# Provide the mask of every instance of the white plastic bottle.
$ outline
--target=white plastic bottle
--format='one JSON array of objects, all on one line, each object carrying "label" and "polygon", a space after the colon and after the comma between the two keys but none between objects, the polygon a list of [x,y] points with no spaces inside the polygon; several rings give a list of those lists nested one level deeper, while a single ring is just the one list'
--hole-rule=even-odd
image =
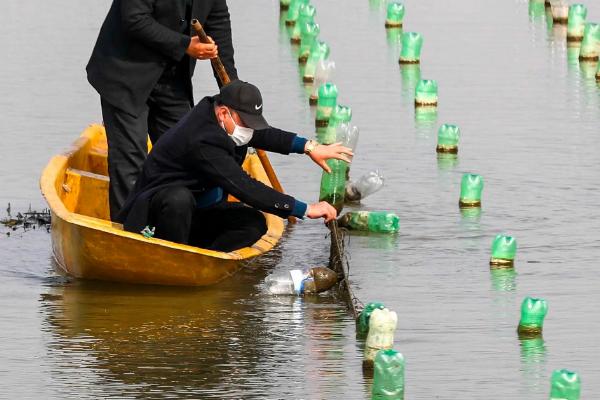
[{"label": "white plastic bottle", "polygon": [[384,178],[382,173],[378,170],[374,170],[363,176],[357,181],[349,181],[346,186],[345,200],[357,202],[374,193],[382,189],[384,185]]},{"label": "white plastic bottle", "polygon": [[265,278],[265,283],[267,291],[272,294],[279,295],[298,295],[302,293],[303,289],[303,281],[308,278],[309,275],[308,271],[296,270],[284,271],[286,272],[273,273]]}]

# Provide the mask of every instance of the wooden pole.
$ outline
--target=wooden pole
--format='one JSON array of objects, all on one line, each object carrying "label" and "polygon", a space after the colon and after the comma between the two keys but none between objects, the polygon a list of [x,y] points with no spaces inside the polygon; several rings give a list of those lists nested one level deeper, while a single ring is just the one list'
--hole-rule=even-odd
[{"label": "wooden pole", "polygon": [[[281,193],[284,193],[283,189],[274,171],[269,159],[264,150],[256,149],[258,157],[274,189]],[[220,58],[218,57],[211,59],[211,63],[216,72],[222,84],[225,85],[231,82],[228,74]],[[193,19],[191,24],[201,43],[210,43],[209,39],[200,23],[197,19]],[[294,216],[290,216],[287,220],[291,223],[296,223],[296,219]]]}]

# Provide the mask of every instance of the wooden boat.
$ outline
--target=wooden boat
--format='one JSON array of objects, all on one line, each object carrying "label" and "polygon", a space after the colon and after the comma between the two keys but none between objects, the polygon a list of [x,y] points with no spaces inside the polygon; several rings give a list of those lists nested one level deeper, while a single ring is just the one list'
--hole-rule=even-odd
[{"label": "wooden boat", "polygon": [[[149,284],[201,286],[214,284],[230,276],[239,270],[243,263],[272,249],[281,237],[284,227],[283,220],[276,216],[264,213],[269,231],[253,246],[226,253],[208,250],[153,238],[146,238],[141,234],[124,231],[121,225],[109,221],[107,161],[107,147],[104,126],[91,124],[67,152],[54,156],[44,170],[40,182],[42,193],[49,205],[52,217],[51,237],[53,254],[60,269],[70,275],[78,278]],[[256,154],[249,154],[242,167],[254,178],[270,186],[270,181]]]}]

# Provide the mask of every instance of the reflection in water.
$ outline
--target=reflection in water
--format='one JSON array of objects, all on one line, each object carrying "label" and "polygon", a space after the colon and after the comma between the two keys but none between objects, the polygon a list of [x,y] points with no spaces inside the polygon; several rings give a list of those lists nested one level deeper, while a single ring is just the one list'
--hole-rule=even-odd
[{"label": "reflection in water", "polygon": [[443,153],[437,153],[437,160],[438,170],[442,171],[446,171],[451,170],[458,166],[459,162],[457,154]]},{"label": "reflection in water", "polygon": [[403,29],[400,27],[396,28],[386,28],[386,34],[387,42],[390,48],[394,50],[394,55],[399,56],[399,52],[401,45],[401,41]]},{"label": "reflection in water", "polygon": [[420,64],[402,64],[400,67],[402,82],[402,96],[406,99],[413,100],[417,83],[418,83],[421,78]]},{"label": "reflection in water", "polygon": [[516,280],[517,273],[513,268],[508,268],[504,269],[490,269],[490,275],[491,279],[492,289],[497,292],[511,292],[516,290],[517,286]]},{"label": "reflection in water", "polygon": [[546,366],[547,351],[545,342],[542,336],[539,336],[534,338],[519,338],[520,349],[521,369],[525,383],[532,393],[537,393],[537,389],[546,384],[547,379],[545,370]]},{"label": "reflection in water", "polygon": [[570,43],[567,48],[567,63],[569,67],[575,67],[579,65],[579,63],[580,45],[575,43]]},{"label": "reflection in water", "polygon": [[438,113],[437,107],[425,106],[415,107],[415,120],[416,130],[418,135],[425,138],[429,138],[434,131],[436,126],[437,121]]},{"label": "reflection in water", "polygon": [[598,62],[580,62],[580,64],[581,76],[586,80],[596,80],[596,73],[598,66]]},{"label": "reflection in water", "polygon": [[369,6],[371,10],[375,11],[384,9],[386,5],[386,0],[369,0]]},{"label": "reflection in water", "polygon": [[[238,274],[228,281],[211,288],[180,288],[119,285],[89,282],[81,282],[54,288],[40,299],[46,329],[50,334],[46,347],[51,359],[58,363],[68,365],[84,360],[82,374],[96,374],[106,387],[113,387],[118,397],[128,390],[144,388],[188,395],[201,393],[203,398],[239,398],[242,392],[246,396],[267,392],[270,384],[267,377],[285,371],[290,380],[278,379],[278,385],[292,384],[305,375],[322,393],[348,379],[342,367],[345,341],[344,327],[353,323],[343,306],[330,296],[315,296],[303,298],[291,296],[265,296],[252,292],[264,278],[265,272],[258,267]],[[59,380],[71,379],[63,368],[53,368]],[[274,388],[273,393],[283,393],[281,388]],[[108,386],[115,381],[126,385]]]},{"label": "reflection in water", "polygon": [[464,230],[473,231],[479,231],[481,228],[480,222],[482,213],[482,209],[479,207],[469,207],[463,208],[459,208],[461,214],[461,218],[460,225]]}]

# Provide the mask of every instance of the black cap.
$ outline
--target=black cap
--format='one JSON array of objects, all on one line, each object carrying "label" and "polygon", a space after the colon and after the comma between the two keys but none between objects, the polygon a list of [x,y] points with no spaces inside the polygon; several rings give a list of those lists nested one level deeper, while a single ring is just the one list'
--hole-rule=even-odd
[{"label": "black cap", "polygon": [[243,122],[246,126],[255,130],[267,129],[269,126],[267,122],[262,115],[263,107],[263,103],[261,93],[257,87],[249,83],[239,80],[234,80],[221,88],[219,98],[220,102],[224,105],[230,107],[238,113]]}]

